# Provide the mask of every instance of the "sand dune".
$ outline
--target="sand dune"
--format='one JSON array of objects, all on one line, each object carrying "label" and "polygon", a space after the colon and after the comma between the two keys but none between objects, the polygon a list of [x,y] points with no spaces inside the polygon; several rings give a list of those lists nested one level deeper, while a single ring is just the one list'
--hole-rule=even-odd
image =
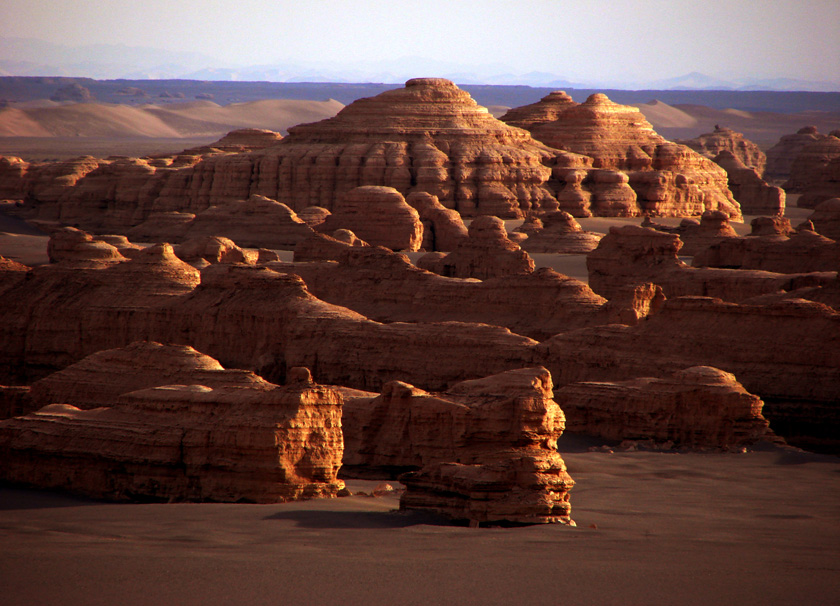
[{"label": "sand dune", "polygon": [[656,128],[665,127],[690,128],[696,125],[698,121],[695,117],[679,109],[658,100],[653,100],[647,103],[635,104],[640,110],[648,121]]},{"label": "sand dune", "polygon": [[337,101],[264,100],[223,106],[209,101],[199,101],[162,106],[154,105],[134,106],[100,103],[56,105],[28,104],[24,106],[10,106],[0,110],[0,137],[92,137],[123,138],[136,137],[175,138],[219,135],[238,128],[249,127],[265,128],[281,132],[296,124],[315,121],[333,116],[344,106]]}]

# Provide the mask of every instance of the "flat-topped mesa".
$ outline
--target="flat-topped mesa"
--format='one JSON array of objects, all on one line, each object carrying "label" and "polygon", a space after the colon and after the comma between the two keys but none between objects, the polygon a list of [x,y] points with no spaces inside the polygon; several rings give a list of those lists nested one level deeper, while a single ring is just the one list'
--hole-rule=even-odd
[{"label": "flat-topped mesa", "polygon": [[337,391],[310,383],[297,383],[283,387],[264,382],[257,385],[218,386],[214,388],[200,385],[171,385],[132,392],[118,397],[111,406],[85,410],[63,403],[52,404],[30,414],[0,422],[0,451],[4,462],[0,475],[3,480],[44,488],[57,488],[108,500],[207,501],[226,502],[280,502],[304,498],[336,496],[344,483],[336,477],[342,459],[341,396]]},{"label": "flat-topped mesa", "polygon": [[319,231],[329,233],[339,229],[350,230],[360,238],[374,246],[384,246],[393,250],[418,251],[423,241],[423,225],[417,211],[407,204],[401,193],[392,187],[378,186],[361,186],[346,192],[338,198],[331,214],[319,227]]},{"label": "flat-topped mesa", "polygon": [[823,201],[840,196],[840,130],[833,131],[827,136],[803,147],[796,157],[791,167],[790,177],[783,186],[787,191],[802,194],[797,201],[797,206],[805,208],[814,208]]},{"label": "flat-topped mesa", "polygon": [[751,167],[745,166],[743,162],[730,151],[724,149],[713,160],[727,172],[729,187],[735,199],[739,202],[742,212],[746,214],[780,215],[784,214],[786,199],[786,193],[782,188],[769,185],[760,177],[758,172]]},{"label": "flat-topped mesa", "polygon": [[629,286],[650,283],[658,284],[667,298],[683,296],[714,296],[729,301],[739,302],[764,294],[795,290],[804,287],[829,285],[836,280],[836,272],[823,272],[783,274],[754,270],[703,268],[689,267],[677,257],[682,245],[678,235],[659,232],[650,228],[629,225],[621,227],[612,227],[596,249],[587,256],[589,283],[593,291],[609,299],[620,293]]},{"label": "flat-topped mesa", "polygon": [[[706,210],[722,210],[734,219],[741,219],[740,210],[727,186],[725,172],[709,159],[686,147],[669,142],[656,133],[638,108],[614,103],[605,94],[595,93],[582,104],[569,105],[558,111],[554,120],[541,122],[534,121],[527,126],[535,138],[552,147],[593,157],[595,168],[627,172],[630,187],[636,192],[637,201],[622,198],[620,216],[636,216],[644,214],[670,216],[686,216],[699,215]],[[561,208],[584,217],[583,210],[574,212],[560,202]],[[601,210],[593,214],[608,215],[618,212]],[[530,114],[537,117],[538,113],[535,108]]]},{"label": "flat-topped mesa", "polygon": [[743,134],[728,128],[715,125],[714,132],[702,134],[695,138],[683,140],[675,140],[675,142],[689,147],[702,155],[719,163],[716,157],[722,152],[727,151],[740,161],[744,166],[755,170],[756,174],[761,177],[764,173],[767,160],[765,155],[756,144],[745,138]]},{"label": "flat-topped mesa", "polygon": [[390,472],[408,469],[419,470],[399,476],[408,489],[401,499],[401,509],[429,510],[452,518],[483,522],[516,522],[523,523],[570,522],[569,490],[575,485],[555,447],[564,427],[563,412],[553,400],[551,376],[544,368],[524,368],[480,379],[459,383],[442,393],[429,393],[404,382],[388,383],[376,399],[347,401],[343,419],[346,437],[345,464],[351,468],[378,469]]},{"label": "flat-topped mesa", "polygon": [[770,183],[781,184],[789,179],[791,175],[791,167],[798,154],[805,146],[822,139],[825,135],[820,134],[815,126],[807,126],[800,129],[794,134],[785,135],[772,147],[766,153],[767,162],[763,177]]},{"label": "flat-topped mesa", "polygon": [[508,238],[504,222],[496,217],[485,216],[474,219],[469,225],[467,238],[460,243],[453,251],[444,256],[433,254],[425,256],[418,260],[419,267],[447,277],[486,279],[510,275],[526,274],[534,271],[534,260],[517,244]]}]

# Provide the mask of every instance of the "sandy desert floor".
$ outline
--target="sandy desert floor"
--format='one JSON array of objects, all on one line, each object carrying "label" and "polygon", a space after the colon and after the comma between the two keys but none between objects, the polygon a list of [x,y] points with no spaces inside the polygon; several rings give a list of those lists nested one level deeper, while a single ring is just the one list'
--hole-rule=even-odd
[{"label": "sandy desert floor", "polygon": [[[840,591],[840,459],[772,448],[744,454],[683,454],[644,452],[586,452],[575,439],[565,437],[559,447],[577,484],[571,495],[576,529],[557,525],[476,529],[452,525],[426,515],[398,513],[398,497],[354,497],[267,505],[223,504],[112,504],[8,487],[0,488],[0,602],[7,605],[73,604],[420,604],[716,605],[834,604]],[[348,480],[351,489],[370,491],[376,482]]]}]

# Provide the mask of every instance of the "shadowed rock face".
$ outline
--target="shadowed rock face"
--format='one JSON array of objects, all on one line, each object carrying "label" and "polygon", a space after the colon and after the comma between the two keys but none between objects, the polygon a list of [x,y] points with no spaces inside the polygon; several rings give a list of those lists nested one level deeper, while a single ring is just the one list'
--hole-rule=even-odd
[{"label": "shadowed rock face", "polygon": [[730,189],[745,214],[779,215],[784,214],[786,199],[786,192],[781,188],[769,185],[759,176],[759,172],[750,167],[744,165],[742,161],[731,152],[724,149],[713,160],[726,170]]},{"label": "shadowed rock face", "polygon": [[824,201],[817,205],[814,211],[808,218],[818,233],[826,237],[836,240],[840,240],[840,197],[835,197]]},{"label": "shadowed rock face", "polygon": [[753,169],[759,177],[763,176],[767,160],[765,155],[757,145],[744,137],[744,135],[728,128],[716,126],[712,133],[703,134],[693,139],[674,141],[687,146],[704,156],[714,160],[719,163],[716,158],[720,153],[725,151],[730,153],[746,167]]},{"label": "shadowed rock face", "polygon": [[730,224],[727,215],[719,211],[705,211],[699,221],[692,219],[683,219],[677,227],[671,227],[655,223],[647,217],[642,222],[641,227],[650,227],[658,231],[678,235],[683,245],[679,251],[681,255],[692,256],[714,244],[726,239],[737,237],[737,234]]},{"label": "shadowed rock face", "polygon": [[530,253],[577,254],[585,254],[595,249],[602,236],[591,232],[584,232],[580,225],[569,213],[562,211],[554,211],[544,215],[542,219],[535,219],[540,223],[532,222],[530,226],[523,224],[525,231],[517,230],[529,236],[520,244],[523,249]]},{"label": "shadowed rock face", "polygon": [[801,128],[797,133],[783,136],[766,154],[767,160],[764,178],[775,183],[781,183],[790,178],[792,164],[799,153],[804,147],[825,137],[819,133],[816,127],[809,126]]},{"label": "shadowed rock face", "polygon": [[783,187],[788,191],[802,194],[797,202],[798,207],[814,208],[822,202],[840,196],[840,129],[822,138],[803,147],[794,160],[791,166],[790,177]]},{"label": "shadowed rock face", "polygon": [[609,299],[627,286],[650,282],[661,286],[666,297],[695,296],[714,296],[729,301],[741,301],[764,294],[795,290],[799,288],[832,284],[836,277],[836,272],[781,274],[762,271],[689,267],[677,257],[683,244],[677,235],[631,225],[618,228],[614,227],[600,242],[598,248],[587,256],[591,289]]},{"label": "shadowed rock face", "polygon": [[[555,108],[553,121],[549,112],[536,103],[524,116],[518,111],[512,124],[528,128],[536,139],[552,147],[591,156],[595,167],[609,171],[625,171],[629,177],[629,184],[638,197],[636,201],[625,198],[616,203],[624,209],[617,216],[637,216],[643,214],[674,216],[698,215],[707,210],[722,210],[732,218],[740,218],[741,213],[728,188],[724,171],[710,160],[687,148],[667,141],[657,134],[638,108],[616,104],[600,93],[595,93],[582,104],[573,104],[558,108],[551,100],[545,104]],[[580,215],[561,204],[561,209]],[[608,212],[594,212],[608,216]]]},{"label": "shadowed rock face", "polygon": [[663,379],[642,378],[621,382],[588,382],[568,384],[555,391],[555,399],[567,415],[567,431],[599,436],[611,440],[651,440],[680,447],[695,447],[729,448],[752,444],[766,436],[768,424],[761,414],[763,403],[758,397],[747,392],[732,374],[709,367],[693,367]]}]

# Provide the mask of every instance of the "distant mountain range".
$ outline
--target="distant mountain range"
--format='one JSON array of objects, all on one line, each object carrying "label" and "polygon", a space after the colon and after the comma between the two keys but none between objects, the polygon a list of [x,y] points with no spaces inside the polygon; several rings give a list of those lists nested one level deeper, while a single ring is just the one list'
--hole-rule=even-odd
[{"label": "distant mountain range", "polygon": [[181,79],[215,81],[327,82],[368,82],[401,83],[412,77],[425,76],[445,77],[461,84],[518,85],[555,88],[640,90],[645,89],[669,90],[796,91],[831,92],[840,90],[840,81],[822,82],[785,78],[766,79],[745,77],[723,79],[695,72],[674,78],[652,81],[570,80],[560,75],[536,71],[522,74],[503,64],[471,66],[416,57],[410,57],[372,62],[306,64],[295,62],[261,65],[233,66],[201,53],[168,51],[160,49],[101,44],[73,47],[32,39],[14,38],[0,38],[0,76],[66,76],[102,79]]}]

